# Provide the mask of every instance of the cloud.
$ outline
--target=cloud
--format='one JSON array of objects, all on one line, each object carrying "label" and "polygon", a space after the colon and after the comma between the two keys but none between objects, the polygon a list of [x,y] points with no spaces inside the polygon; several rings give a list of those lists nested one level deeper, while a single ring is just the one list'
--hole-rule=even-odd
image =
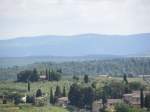
[{"label": "cloud", "polygon": [[68,35],[84,33],[88,33],[111,34],[124,34],[145,33],[150,32],[150,0],[12,0],[0,0],[0,38],[9,38],[19,36],[27,36],[49,34],[64,35]]}]

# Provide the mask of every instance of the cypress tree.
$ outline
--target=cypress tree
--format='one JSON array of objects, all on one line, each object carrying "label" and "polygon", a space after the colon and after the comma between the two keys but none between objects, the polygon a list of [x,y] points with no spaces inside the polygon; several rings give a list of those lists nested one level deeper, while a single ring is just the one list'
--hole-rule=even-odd
[{"label": "cypress tree", "polygon": [[105,104],[107,103],[107,99],[105,91],[103,91],[102,98],[103,109],[105,109]]},{"label": "cypress tree", "polygon": [[50,103],[53,104],[54,104],[54,100],[53,91],[51,87],[50,94]]},{"label": "cypress tree", "polygon": [[72,78],[74,79],[72,80],[78,81],[79,79],[80,78],[74,75]]},{"label": "cypress tree", "polygon": [[123,79],[123,80],[127,85],[128,83],[127,76],[124,72]]},{"label": "cypress tree", "polygon": [[42,96],[42,92],[41,89],[38,89],[36,92],[36,97],[41,97]]},{"label": "cypress tree", "polygon": [[30,81],[28,81],[28,92],[30,92]]},{"label": "cypress tree", "polygon": [[90,82],[89,81],[88,75],[84,75],[84,82],[86,83]]},{"label": "cypress tree", "polygon": [[51,81],[52,79],[51,74],[51,70],[49,68],[48,80]]},{"label": "cypress tree", "polygon": [[46,76],[46,80],[48,80],[48,72],[47,68],[45,72]]},{"label": "cypress tree", "polygon": [[140,105],[142,109],[144,106],[144,100],[143,89],[141,87],[140,92]]},{"label": "cypress tree", "polygon": [[63,92],[62,96],[65,97],[66,97],[66,89],[64,85]]},{"label": "cypress tree", "polygon": [[61,97],[62,94],[61,93],[60,87],[58,85],[56,86],[55,97],[56,99],[60,97]]}]

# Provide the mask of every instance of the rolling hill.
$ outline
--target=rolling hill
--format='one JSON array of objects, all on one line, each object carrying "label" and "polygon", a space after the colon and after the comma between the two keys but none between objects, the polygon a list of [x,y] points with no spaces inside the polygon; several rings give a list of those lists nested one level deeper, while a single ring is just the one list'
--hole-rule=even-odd
[{"label": "rolling hill", "polygon": [[138,56],[150,54],[150,34],[127,35],[126,36],[118,35],[108,35],[88,34],[84,34],[84,35],[64,36],[43,36],[27,37],[29,38],[22,37],[14,39],[4,40],[0,40],[0,57],[22,57],[31,56],[29,57],[38,56],[75,56],[96,55],[115,55]]}]

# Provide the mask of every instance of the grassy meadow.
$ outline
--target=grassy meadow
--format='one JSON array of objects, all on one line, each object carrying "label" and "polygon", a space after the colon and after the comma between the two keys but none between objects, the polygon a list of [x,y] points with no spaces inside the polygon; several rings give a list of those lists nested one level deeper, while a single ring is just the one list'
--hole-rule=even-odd
[{"label": "grassy meadow", "polygon": [[0,104],[0,112],[68,112],[70,111],[61,107],[51,106],[37,107],[30,105],[23,104],[23,105],[16,106],[13,104],[8,104],[4,105]]}]

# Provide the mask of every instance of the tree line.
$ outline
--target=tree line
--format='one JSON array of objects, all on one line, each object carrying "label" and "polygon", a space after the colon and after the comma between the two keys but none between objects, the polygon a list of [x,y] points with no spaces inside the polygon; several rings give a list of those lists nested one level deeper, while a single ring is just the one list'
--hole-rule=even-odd
[{"label": "tree line", "polygon": [[91,75],[98,75],[105,74],[115,76],[119,76],[124,74],[125,73],[129,74],[127,75],[131,77],[132,77],[143,74],[145,75],[150,74],[150,58],[116,58],[118,59],[104,60],[95,60],[91,61],[69,62],[65,62],[59,63],[49,62],[37,63],[21,67],[15,66],[11,68],[0,68],[0,79],[16,79],[16,74],[24,70],[32,70],[35,68],[39,69],[42,71],[46,70],[44,69],[47,68],[51,68],[55,71],[57,71],[58,68],[61,68],[64,74],[67,75],[82,75],[86,74]]},{"label": "tree line", "polygon": [[40,74],[37,70],[37,69],[34,68],[33,70],[26,70],[22,71],[17,74],[17,82],[34,82],[40,80],[40,76],[45,76],[45,80],[52,81],[59,81],[61,78],[62,73],[61,69],[59,69],[56,71],[49,69],[50,70],[46,69],[44,73],[44,75],[41,71]]}]

